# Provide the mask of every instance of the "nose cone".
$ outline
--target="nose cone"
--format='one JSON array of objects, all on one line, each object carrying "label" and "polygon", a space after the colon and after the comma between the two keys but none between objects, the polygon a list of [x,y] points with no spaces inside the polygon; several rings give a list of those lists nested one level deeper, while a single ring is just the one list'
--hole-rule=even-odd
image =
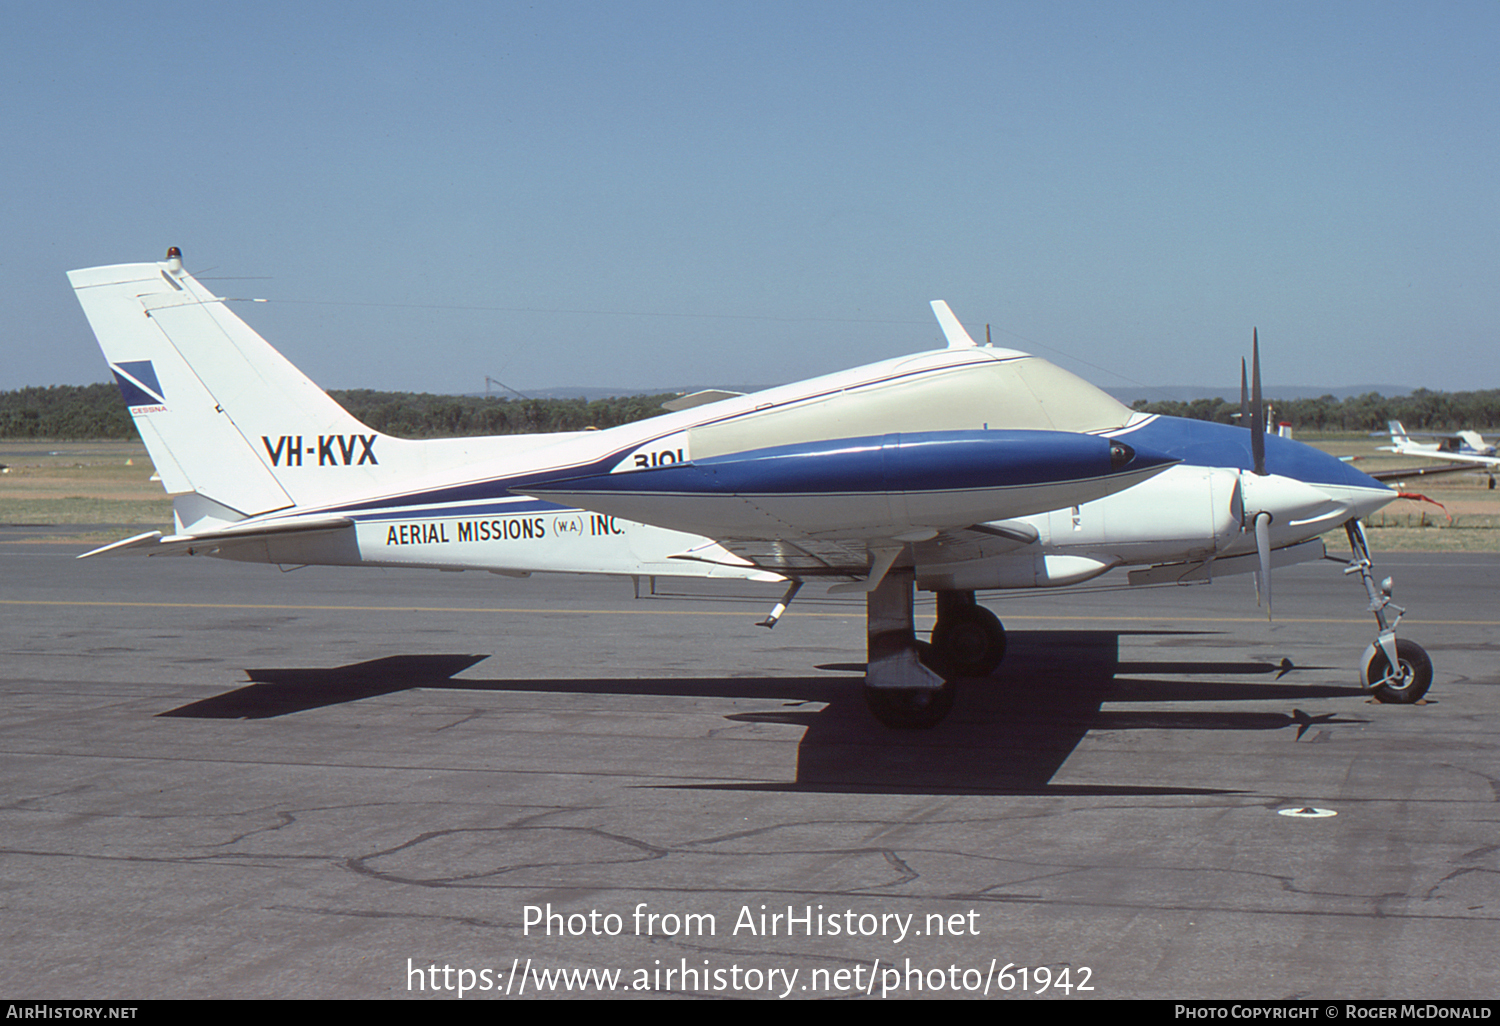
[{"label": "nose cone", "polygon": [[1282,454],[1286,463],[1294,463],[1299,477],[1279,472],[1268,450],[1266,476],[1241,473],[1246,514],[1270,512],[1269,535],[1275,547],[1297,543],[1337,528],[1351,519],[1362,519],[1396,498],[1396,492],[1335,458],[1305,445],[1292,461],[1290,452]]},{"label": "nose cone", "polygon": [[1329,503],[1339,507],[1339,519],[1363,518],[1379,510],[1397,497],[1396,491],[1336,457],[1301,443],[1274,437],[1267,437],[1267,468],[1271,473],[1296,480],[1324,495]]},{"label": "nose cone", "polygon": [[1366,517],[1397,497],[1392,489],[1335,457],[1295,440],[1269,435],[1265,437],[1265,476],[1255,474],[1250,432],[1245,428],[1202,421],[1162,416],[1137,423],[1114,438],[1137,449],[1137,459],[1148,449],[1188,465],[1238,470],[1245,487],[1246,510],[1272,512],[1274,531],[1288,531],[1297,536],[1311,536],[1353,517]]},{"label": "nose cone", "polygon": [[1342,490],[1343,499],[1356,518],[1363,519],[1376,512],[1398,497],[1398,493],[1393,489],[1374,479],[1368,479],[1372,482],[1368,487],[1347,488]]},{"label": "nose cone", "polygon": [[1266,466],[1269,472],[1296,478],[1309,483],[1390,493],[1389,487],[1357,469],[1352,464],[1300,442],[1275,436],[1267,436]]}]

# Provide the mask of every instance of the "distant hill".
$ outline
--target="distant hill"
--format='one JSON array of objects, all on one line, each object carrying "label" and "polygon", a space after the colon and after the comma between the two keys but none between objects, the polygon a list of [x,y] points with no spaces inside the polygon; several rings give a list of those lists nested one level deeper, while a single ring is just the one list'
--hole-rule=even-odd
[{"label": "distant hill", "polygon": [[[1217,398],[1238,403],[1241,391],[1237,384],[1230,388],[1221,388],[1206,386],[1124,386],[1104,388],[1106,392],[1127,405],[1143,400],[1149,402],[1167,401],[1190,402],[1196,399]],[[1330,387],[1263,385],[1263,394],[1269,399],[1314,399],[1329,395],[1339,400],[1374,393],[1391,399],[1407,395],[1413,391],[1410,387],[1386,384]]]},{"label": "distant hill", "polygon": [[[724,385],[712,384],[644,389],[627,389],[585,386],[566,386],[506,391],[494,389],[489,393],[489,397],[502,398],[559,399],[581,399],[593,401],[609,398],[622,398],[663,394],[680,395],[711,389],[745,393],[763,390],[771,386],[763,384],[757,385]],[[469,392],[462,395],[471,398],[486,397],[485,392]]]},{"label": "distant hill", "polygon": [[[562,386],[547,388],[518,390],[527,398],[546,399],[583,399],[589,401],[607,398],[664,394],[685,394],[711,388],[744,393],[758,391],[772,386],[764,384],[754,385],[702,384],[644,389],[626,389],[583,386]],[[1127,405],[1143,400],[1150,402],[1165,401],[1189,402],[1196,399],[1215,398],[1238,402],[1240,389],[1237,384],[1230,388],[1203,386],[1140,386],[1132,385],[1103,388],[1106,392]],[[1311,399],[1331,395],[1338,399],[1375,393],[1391,399],[1412,393],[1411,387],[1392,385],[1357,385],[1338,387],[1287,386],[1263,386],[1264,393],[1268,399]],[[514,398],[516,394],[494,389],[491,396]],[[469,392],[466,397],[484,397],[484,392]]]}]

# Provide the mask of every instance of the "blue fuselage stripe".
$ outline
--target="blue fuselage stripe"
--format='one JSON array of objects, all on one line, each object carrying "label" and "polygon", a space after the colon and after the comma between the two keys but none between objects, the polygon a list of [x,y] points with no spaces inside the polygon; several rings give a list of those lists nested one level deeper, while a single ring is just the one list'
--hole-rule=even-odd
[{"label": "blue fuselage stripe", "polygon": [[1141,448],[1128,464],[1113,465],[1111,440],[1095,436],[1055,431],[996,430],[906,433],[792,444],[712,457],[651,469],[550,481],[535,490],[544,494],[876,495],[894,493],[934,493],[1031,486],[1098,478],[1125,469],[1136,471],[1173,461]]}]

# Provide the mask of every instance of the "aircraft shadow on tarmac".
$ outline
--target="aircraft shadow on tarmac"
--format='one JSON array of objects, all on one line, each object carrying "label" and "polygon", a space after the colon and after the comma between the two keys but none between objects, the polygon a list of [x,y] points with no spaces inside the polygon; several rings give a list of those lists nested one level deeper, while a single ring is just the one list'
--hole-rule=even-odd
[{"label": "aircraft shadow on tarmac", "polygon": [[[489,656],[468,654],[394,656],[340,667],[247,670],[247,686],[165,712],[160,716],[218,719],[269,718],[417,688],[461,689],[475,691],[783,700],[781,709],[729,714],[725,719],[746,723],[769,722],[804,725],[795,782],[772,784],[705,784],[698,787],[760,790],[982,792],[1013,794],[1228,794],[1224,789],[1120,784],[1087,786],[1051,784],[1052,777],[1089,731],[1136,730],[1288,731],[1288,740],[1301,740],[1311,728],[1364,721],[1331,713],[1310,716],[1292,703],[1314,699],[1365,696],[1359,687],[1297,684],[1295,671],[1328,669],[1262,662],[1121,662],[1117,656],[1122,635],[1194,633],[1167,631],[1010,631],[1006,661],[992,679],[963,681],[952,714],[936,729],[894,732],[878,724],[866,709],[858,676],[560,679],[454,679]],[[1287,712],[1203,710],[1137,710],[1102,707],[1133,703],[1262,701],[1283,700],[1293,707]],[[862,672],[863,664],[837,664],[817,669]],[[1203,677],[1270,677],[1258,682]]]}]

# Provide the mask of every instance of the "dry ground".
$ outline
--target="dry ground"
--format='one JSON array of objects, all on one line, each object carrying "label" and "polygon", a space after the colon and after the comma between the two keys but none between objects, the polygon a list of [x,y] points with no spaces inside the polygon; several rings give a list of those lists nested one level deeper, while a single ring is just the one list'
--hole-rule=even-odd
[{"label": "dry ground", "polygon": [[[1372,547],[1378,551],[1500,551],[1500,489],[1492,490],[1486,475],[1468,471],[1391,483],[1403,494],[1427,498],[1400,498],[1366,521]],[[1378,440],[1364,436],[1307,436],[1299,439],[1336,456],[1358,456],[1353,465],[1368,473],[1425,466],[1443,466],[1439,461],[1377,452]],[[1330,551],[1343,551],[1338,544],[1343,538],[1328,537]]]},{"label": "dry ground", "polygon": [[[69,529],[58,534],[73,543],[108,542],[142,530],[171,528],[171,505],[160,484],[151,480],[154,470],[140,442],[0,442],[0,511],[0,525],[66,525]],[[1464,473],[1414,480],[1400,487],[1403,492],[1420,493],[1441,506],[1415,499],[1399,499],[1367,521],[1372,545],[1378,551],[1500,551],[1500,490],[1490,490],[1483,474]],[[1376,452],[1376,440],[1362,436],[1308,436],[1301,439],[1338,456],[1359,455],[1356,466],[1367,471],[1413,467],[1429,461]],[[1343,552],[1344,540],[1342,530],[1328,536],[1330,551]],[[91,529],[80,535],[77,525],[88,525]]]},{"label": "dry ground", "polygon": [[136,442],[25,442],[0,440],[0,525],[99,525],[99,530],[80,535],[75,529],[66,532],[70,541],[113,540],[128,532],[118,528],[140,525],[135,531],[171,527],[171,504],[160,483],[153,481],[154,469],[143,444]]}]

